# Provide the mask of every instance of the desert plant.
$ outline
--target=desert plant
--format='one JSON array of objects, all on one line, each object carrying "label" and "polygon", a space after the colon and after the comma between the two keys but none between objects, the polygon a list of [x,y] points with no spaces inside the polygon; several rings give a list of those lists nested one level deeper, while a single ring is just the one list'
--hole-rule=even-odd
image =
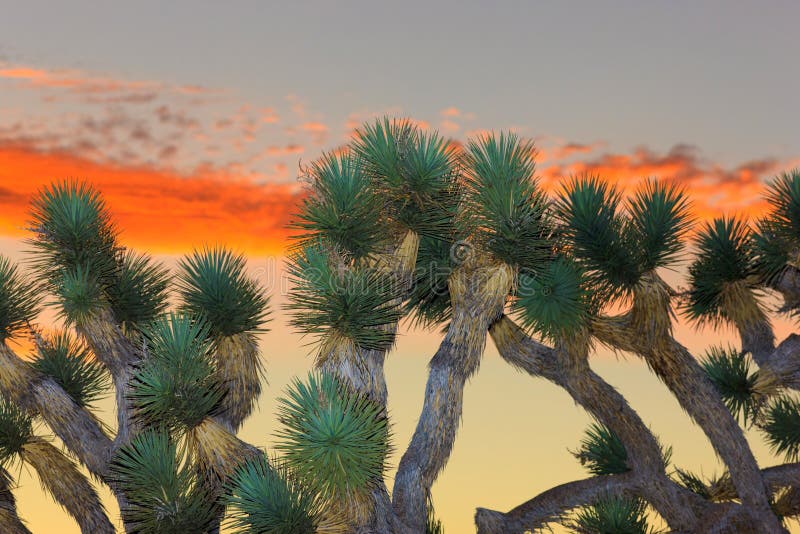
[{"label": "desert plant", "polygon": [[[314,339],[315,369],[306,379],[293,382],[279,402],[278,444],[270,455],[235,434],[252,411],[262,390],[262,362],[256,337],[266,331],[269,302],[260,285],[248,274],[245,256],[223,247],[197,249],[179,262],[174,280],[160,263],[122,247],[113,217],[98,191],[80,182],[58,183],[41,191],[31,204],[31,278],[7,260],[0,259],[0,442],[0,466],[26,461],[86,532],[112,531],[111,524],[95,493],[93,482],[106,484],[117,498],[126,532],[218,532],[222,524],[236,532],[442,532],[431,507],[431,487],[448,462],[462,415],[464,385],[478,371],[488,336],[505,360],[528,374],[545,378],[567,391],[596,421],[575,453],[592,475],[549,490],[506,513],[478,508],[475,520],[480,533],[533,531],[558,521],[578,532],[651,532],[656,515],[675,531],[781,531],[781,519],[798,515],[796,464],[760,469],[737,421],[758,426],[775,452],[794,462],[798,454],[800,409],[792,391],[800,388],[800,337],[791,336],[776,346],[763,296],[773,293],[783,298],[782,313],[800,310],[800,170],[782,174],[766,191],[772,210],[752,226],[736,217],[720,218],[694,230],[688,193],[666,182],[649,180],[628,196],[598,176],[572,176],[554,196],[543,191],[537,182],[534,144],[509,133],[483,135],[460,146],[407,120],[382,119],[364,126],[341,152],[326,154],[303,170],[308,193],[290,224],[296,233],[288,254],[292,286],[286,307],[293,327]],[[641,356],[705,433],[724,464],[725,472],[711,482],[669,465],[669,455],[626,399],[591,369],[590,358],[599,343]],[[385,477],[391,430],[383,365],[403,317],[443,332],[442,343],[431,361],[418,426],[402,454],[391,495]],[[679,310],[697,324],[735,327],[741,335],[743,350],[711,350],[702,365],[674,338],[672,325]],[[0,526],[11,532],[27,532],[16,512],[10,470],[0,470]],[[35,325],[43,288],[60,314],[64,330],[50,335]],[[116,400],[117,424],[109,429],[94,416],[94,401],[107,392]],[[687,291],[679,293],[661,277],[662,269],[678,267],[691,254]],[[8,342],[28,334],[37,350],[32,360],[21,359]],[[33,430],[41,423],[70,451],[67,457]]]}]

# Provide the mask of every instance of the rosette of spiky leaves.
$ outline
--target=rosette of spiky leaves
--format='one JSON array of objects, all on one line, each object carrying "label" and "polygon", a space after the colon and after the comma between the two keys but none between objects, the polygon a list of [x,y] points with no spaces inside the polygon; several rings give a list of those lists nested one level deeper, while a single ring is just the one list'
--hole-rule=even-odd
[{"label": "rosette of spiky leaves", "polygon": [[342,503],[368,494],[383,476],[386,456],[390,449],[388,421],[379,406],[366,398],[346,389],[330,374],[311,373],[305,382],[295,379],[279,402],[278,416],[283,428],[276,433],[280,441],[276,446],[291,470],[327,498]]},{"label": "rosette of spiky leaves", "polygon": [[580,266],[566,257],[558,256],[540,267],[538,273],[522,272],[519,277],[513,309],[519,312],[523,325],[546,338],[555,341],[562,341],[586,326],[593,309],[592,298]]},{"label": "rosette of spiky leaves", "polygon": [[4,398],[0,398],[0,467],[6,467],[17,459],[23,448],[23,446],[31,440],[33,436],[33,422],[32,418],[13,403]]},{"label": "rosette of spiky leaves", "polygon": [[754,236],[754,246],[756,253],[756,267],[766,282],[772,282],[780,274],[789,262],[800,263],[800,169],[794,169],[778,176],[768,185],[766,198],[771,208],[770,213],[758,223],[758,228]]},{"label": "rosette of spiky leaves", "polygon": [[0,343],[4,342],[22,330],[26,328],[28,324],[37,314],[39,301],[37,288],[19,272],[18,267],[10,262],[7,258],[0,256]]},{"label": "rosette of spiky leaves", "polygon": [[594,475],[601,475],[620,474],[630,470],[627,461],[627,454],[623,443],[615,433],[602,424],[594,423],[586,430],[579,449],[572,454]]},{"label": "rosette of spiky leaves", "polygon": [[103,280],[116,270],[117,232],[112,222],[105,203],[98,191],[85,183],[64,182],[52,185],[42,190],[32,201],[32,215],[30,224],[35,236],[29,241],[35,254],[34,266],[42,279],[52,284],[59,284],[63,270],[74,272],[78,267],[89,273],[97,280]]},{"label": "rosette of spiky leaves", "polygon": [[574,534],[650,534],[656,531],[648,525],[646,504],[643,500],[620,497],[607,497],[590,506],[582,508],[567,525]]},{"label": "rosette of spiky leaves", "polygon": [[209,339],[209,328],[207,324],[188,315],[171,313],[148,326],[143,330],[147,343],[148,355],[133,378],[130,396],[136,411],[136,416],[142,418],[148,425],[163,427],[179,432],[193,428],[214,411],[224,394],[215,379],[212,357],[212,343]]},{"label": "rosette of spiky leaves", "polygon": [[694,493],[708,500],[712,500],[713,495],[705,481],[699,476],[689,471],[678,468],[675,468],[674,474],[680,484],[681,485]]},{"label": "rosette of spiky leaves", "polygon": [[643,187],[628,200],[627,207],[631,223],[631,233],[638,246],[634,249],[638,257],[639,268],[642,273],[668,266],[678,259],[683,247],[683,239],[692,224],[689,214],[689,202],[685,191],[674,185],[649,179]]},{"label": "rosette of spiky leaves", "polygon": [[195,316],[204,318],[214,337],[226,337],[245,332],[254,333],[262,331],[267,315],[268,300],[257,283],[246,274],[246,257],[221,247],[197,251],[181,260],[178,287],[182,310]]},{"label": "rosette of spiky leaves", "polygon": [[117,256],[117,267],[110,282],[104,289],[116,321],[126,331],[134,331],[148,323],[165,310],[169,275],[168,271],[160,264],[152,260],[149,256],[127,250]]},{"label": "rosette of spiky leaves", "polygon": [[178,449],[175,441],[165,432],[148,430],[137,435],[130,443],[123,446],[117,451],[110,468],[113,479],[124,490],[127,497],[128,507],[122,511],[132,532],[143,534],[182,534],[188,532],[206,532],[213,519],[213,507],[208,506],[208,497],[203,485],[196,477],[197,472]]},{"label": "rosette of spiky leaves", "polygon": [[87,347],[72,337],[68,331],[61,331],[45,339],[43,343],[37,345],[37,350],[31,363],[38,371],[51,378],[62,387],[78,406],[87,407],[103,396],[109,384],[108,375],[103,365],[93,358]]},{"label": "rosette of spiky leaves", "polygon": [[358,155],[368,175],[372,178],[377,193],[383,200],[389,216],[403,227],[422,235],[438,237],[447,232],[449,223],[447,215],[457,201],[453,188],[457,173],[457,154],[453,145],[435,132],[429,133],[421,131],[408,120],[384,118],[364,125],[357,133],[352,145],[354,153]]},{"label": "rosette of spiky leaves", "polygon": [[753,369],[750,357],[746,354],[731,348],[713,347],[708,350],[704,359],[701,364],[705,372],[733,416],[744,423],[753,419],[757,411],[759,400],[756,396],[753,388],[758,374]]},{"label": "rosette of spiky leaves", "polygon": [[107,299],[103,293],[100,281],[90,270],[79,265],[73,268],[62,270],[59,280],[55,280],[53,290],[56,296],[58,307],[58,314],[69,325],[82,325],[93,316],[100,308],[108,303]]},{"label": "rosette of spiky leaves", "polygon": [[383,198],[377,194],[374,184],[357,156],[348,151],[340,155],[325,154],[306,169],[310,183],[309,196],[302,201],[296,221],[291,226],[301,232],[294,237],[297,247],[301,248],[322,239],[330,242],[357,260],[379,252],[389,237],[383,215]]},{"label": "rosette of spiky leaves", "polygon": [[773,401],[767,408],[761,427],[765,434],[768,443],[776,454],[783,454],[788,461],[796,461],[800,456],[800,402],[793,398],[786,396],[782,396]]},{"label": "rosette of spiky leaves", "polygon": [[717,324],[723,321],[755,319],[760,313],[758,306],[752,306],[756,301],[758,283],[754,267],[751,236],[746,224],[740,219],[733,217],[722,217],[705,224],[697,236],[695,242],[696,258],[689,268],[689,280],[690,286],[685,307],[688,317],[695,322]]},{"label": "rosette of spiky leaves", "polygon": [[573,254],[585,270],[594,287],[601,293],[612,297],[627,296],[642,276],[642,269],[633,252],[636,248],[636,237],[629,222],[620,212],[621,195],[616,188],[595,176],[584,175],[574,178],[562,189],[556,204],[556,211],[562,223],[561,232]]},{"label": "rosette of spiky leaves", "polygon": [[234,532],[274,534],[301,534],[316,532],[323,520],[324,504],[316,492],[294,475],[282,462],[275,460],[268,462],[266,457],[250,459],[236,471],[227,484],[228,525]]},{"label": "rosette of spiky leaves", "polygon": [[361,349],[383,350],[392,345],[395,333],[380,327],[395,323],[401,317],[401,311],[393,304],[399,296],[401,289],[398,284],[377,269],[364,264],[353,264],[336,251],[320,244],[306,247],[291,258],[288,270],[293,288],[289,295],[289,301],[286,307],[292,315],[291,324],[305,334],[310,334],[321,339],[339,337],[349,340]]},{"label": "rosette of spiky leaves", "polygon": [[405,308],[411,315],[412,319],[416,324],[428,327],[441,324],[449,320],[452,312],[448,284],[448,279],[453,269],[457,264],[457,258],[454,258],[456,244],[452,241],[424,236],[420,239],[411,289],[405,304]]},{"label": "rosette of spiky leaves", "polygon": [[548,204],[546,197],[539,189],[535,177],[535,150],[532,142],[520,140],[514,133],[504,133],[489,135],[469,142],[465,160],[468,212],[468,223],[473,227],[480,242],[496,257],[513,267],[535,271],[541,262],[549,256],[551,247],[548,241],[551,229],[547,208]]}]

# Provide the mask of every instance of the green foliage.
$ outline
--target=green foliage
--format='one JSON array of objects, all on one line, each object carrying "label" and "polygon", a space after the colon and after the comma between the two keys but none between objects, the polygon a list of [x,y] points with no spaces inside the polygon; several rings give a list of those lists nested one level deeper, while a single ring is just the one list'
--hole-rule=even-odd
[{"label": "green foliage", "polygon": [[127,330],[137,329],[153,320],[166,309],[166,297],[169,280],[169,273],[162,265],[155,262],[146,255],[141,255],[131,251],[126,251],[118,255],[117,262],[117,268],[112,279],[106,288],[106,295],[117,323]]},{"label": "green foliage", "polygon": [[303,534],[316,532],[321,522],[323,513],[323,504],[315,492],[300,481],[282,464],[274,461],[270,464],[265,457],[250,460],[240,467],[227,485],[228,524],[235,532],[253,534]]},{"label": "green foliage", "polygon": [[208,506],[208,497],[196,475],[195,469],[178,450],[176,444],[165,432],[145,431],[134,438],[129,444],[122,446],[116,454],[110,468],[113,479],[127,493],[128,507],[124,511],[131,526],[131,531],[140,534],[183,534],[187,532],[205,532],[213,519],[213,508]]},{"label": "green foliage", "polygon": [[782,396],[773,401],[767,409],[761,427],[765,434],[768,443],[775,454],[783,454],[788,461],[797,461],[800,456],[800,403],[792,397]]},{"label": "green foliage", "polygon": [[104,394],[109,383],[108,376],[102,364],[95,360],[88,349],[82,344],[76,341],[67,331],[63,331],[46,340],[44,344],[37,347],[37,352],[31,363],[38,371],[51,378],[62,387],[67,394],[81,407],[88,407]]},{"label": "green foliage", "polygon": [[591,506],[581,509],[567,525],[575,534],[649,534],[655,532],[647,523],[646,503],[640,499],[630,499],[619,497],[608,497]]},{"label": "green foliage", "polygon": [[534,178],[535,166],[535,151],[532,143],[519,140],[515,134],[502,133],[498,136],[488,136],[469,142],[467,153],[465,157],[469,224],[475,228],[478,239],[493,255],[512,266],[535,271],[550,254],[549,236],[552,228],[547,213],[548,202],[545,195],[540,191]]},{"label": "green foliage", "polygon": [[755,290],[753,277],[756,273],[753,266],[752,240],[746,224],[740,219],[722,217],[705,224],[694,240],[698,255],[689,268],[689,277],[690,287],[686,307],[687,314],[691,320],[700,322],[709,321],[713,324],[728,319],[727,312],[723,309],[722,302],[724,293],[730,284],[740,281]]},{"label": "green foliage", "polygon": [[164,427],[174,431],[180,431],[192,428],[214,411],[224,394],[215,379],[212,358],[212,344],[209,338],[209,326],[187,315],[169,314],[144,329],[149,354],[133,378],[130,396],[138,416],[150,425]]},{"label": "green foliage", "polygon": [[275,448],[282,452],[288,468],[326,497],[343,503],[355,496],[366,495],[383,476],[386,456],[389,450],[389,425],[379,406],[366,398],[345,390],[331,375],[311,373],[305,383],[296,379],[279,402],[278,416],[283,427],[278,433],[279,441]]},{"label": "green foliage", "polygon": [[763,220],[759,221],[758,228],[753,240],[756,253],[756,266],[766,283],[772,283],[783,271],[789,261],[797,261],[797,257],[800,252],[800,169],[794,169],[788,172],[783,173],[770,183],[767,190],[766,198],[772,210]]},{"label": "green foliage", "polygon": [[268,300],[256,282],[247,276],[245,256],[234,253],[224,248],[214,248],[196,252],[180,261],[181,272],[178,279],[178,288],[182,310],[196,317],[203,317],[208,325],[213,336],[222,337],[247,332],[253,333],[262,331],[267,315]]},{"label": "green foliage", "polygon": [[115,272],[117,248],[116,241],[117,232],[112,223],[106,206],[99,192],[85,183],[61,182],[44,189],[32,200],[32,217],[30,223],[35,236],[30,241],[36,256],[35,266],[37,271],[44,280],[53,284],[59,284],[63,271],[75,272],[79,268],[99,280]]},{"label": "green foliage", "polygon": [[708,500],[711,500],[712,496],[707,485],[703,479],[691,472],[676,468],[674,474],[677,478],[679,483],[686,488],[696,494]]},{"label": "green foliage", "polygon": [[[620,194],[614,187],[594,176],[585,175],[573,179],[564,187],[556,204],[556,211],[563,225],[561,231],[570,250],[587,272],[587,276],[596,290],[611,297],[625,294],[633,288],[643,272],[633,253],[637,246],[631,226],[618,211],[621,200]],[[657,225],[653,225],[651,239],[659,233]],[[660,255],[656,247],[649,256],[656,258]],[[644,223],[638,233],[646,235]]]},{"label": "green foliage", "polygon": [[37,287],[21,275],[16,265],[12,264],[7,258],[0,256],[0,343],[4,342],[26,327],[29,322],[37,315],[39,302]]},{"label": "green foliage", "polygon": [[291,324],[305,334],[310,334],[322,338],[329,336],[340,336],[351,341],[362,349],[386,349],[393,343],[395,334],[380,327],[392,324],[400,318],[401,310],[392,303],[400,296],[400,287],[383,273],[365,265],[345,265],[345,259],[333,250],[314,244],[293,255],[288,271],[295,289],[290,293],[287,308],[292,315]]},{"label": "green foliage", "polygon": [[649,179],[643,188],[628,200],[628,211],[630,215],[632,233],[637,244],[636,250],[640,271],[645,272],[670,265],[678,258],[683,248],[683,238],[692,224],[688,214],[689,202],[685,192],[675,186]]},{"label": "green foliage", "polygon": [[60,280],[54,289],[59,307],[59,314],[68,324],[80,325],[97,313],[98,309],[107,302],[103,294],[99,281],[89,270],[79,265],[72,269],[62,271]]},{"label": "green foliage", "polygon": [[572,261],[563,257],[557,257],[542,268],[538,274],[534,275],[523,272],[519,278],[514,309],[520,312],[522,324],[543,336],[552,340],[562,340],[587,324],[590,312],[590,296],[580,267]]},{"label": "green foliage", "polygon": [[4,398],[0,398],[0,468],[5,468],[12,462],[21,451],[23,446],[30,440],[33,435],[33,422],[32,418],[21,410],[20,408],[10,401]]},{"label": "green foliage", "polygon": [[752,419],[755,415],[758,402],[754,395],[753,389],[757,376],[752,367],[752,363],[749,356],[731,348],[712,347],[707,353],[701,364],[707,375],[721,396],[724,402],[735,418],[745,422]]},{"label": "green foliage", "polygon": [[448,240],[438,239],[424,236],[420,239],[413,279],[412,286],[405,304],[406,311],[410,313],[414,322],[419,325],[430,327],[444,323],[450,319],[452,311],[448,283],[448,278],[456,264],[453,260],[453,249],[454,243]]},{"label": "green foliage", "polygon": [[618,436],[604,425],[593,423],[587,430],[579,448],[573,455],[594,475],[601,475],[620,474],[631,470],[627,463],[627,455],[624,445]]},{"label": "green foliage", "polygon": [[456,176],[456,152],[451,144],[436,133],[423,133],[407,120],[395,120],[385,118],[365,125],[357,133],[352,148],[364,166],[365,171],[373,181],[376,192],[383,201],[384,208],[391,219],[403,227],[414,231],[421,235],[440,237],[447,232],[456,199],[453,193],[453,187]]},{"label": "green foliage", "polygon": [[298,217],[292,226],[302,232],[295,237],[299,249],[310,245],[321,239],[326,240],[356,259],[364,258],[379,251],[390,237],[383,216],[383,199],[376,193],[374,185],[364,169],[364,165],[350,152],[341,155],[325,154],[307,169],[311,186],[309,197],[303,200]]}]

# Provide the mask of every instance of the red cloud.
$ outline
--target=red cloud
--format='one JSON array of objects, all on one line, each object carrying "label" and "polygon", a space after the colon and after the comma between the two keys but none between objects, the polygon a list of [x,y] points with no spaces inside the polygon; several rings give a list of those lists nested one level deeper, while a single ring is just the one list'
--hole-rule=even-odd
[{"label": "red cloud", "polygon": [[[226,243],[252,254],[281,254],[287,239],[286,223],[303,194],[296,186],[287,184],[256,184],[239,175],[212,169],[197,172],[191,175],[181,175],[150,168],[134,168],[99,164],[65,153],[43,153],[22,146],[0,145],[0,219],[0,233],[15,236],[24,236],[29,202],[35,193],[55,180],[78,179],[91,183],[103,193],[123,233],[123,243],[156,252],[177,253],[208,243]],[[286,173],[286,168],[275,168],[277,173]]]}]

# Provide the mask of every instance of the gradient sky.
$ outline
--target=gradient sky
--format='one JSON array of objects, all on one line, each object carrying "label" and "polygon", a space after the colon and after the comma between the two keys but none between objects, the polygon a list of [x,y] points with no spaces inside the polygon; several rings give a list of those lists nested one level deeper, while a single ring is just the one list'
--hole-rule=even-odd
[{"label": "gradient sky", "polygon": [[[568,174],[592,170],[628,189],[649,175],[674,179],[691,190],[699,219],[723,212],[756,215],[765,209],[759,198],[765,180],[800,163],[798,42],[796,32],[800,3],[789,1],[757,2],[282,2],[0,2],[0,253],[21,259],[27,204],[34,192],[52,180],[81,177],[104,192],[129,245],[158,254],[167,263],[204,242],[226,242],[248,253],[253,270],[281,302],[280,257],[287,241],[284,225],[301,192],[297,182],[298,166],[344,144],[356,126],[382,114],[404,115],[457,140],[488,130],[510,129],[537,140],[541,181],[551,190]],[[588,419],[561,390],[510,370],[489,345],[480,373],[467,387],[464,421],[450,464],[434,488],[434,497],[449,534],[470,531],[476,505],[505,510],[556,484],[585,476],[566,448],[575,448]],[[663,388],[635,358],[619,361],[602,353],[594,363],[601,374],[622,390],[662,438],[673,445],[678,464],[708,474],[720,469],[710,448]],[[426,363],[439,343],[435,333],[405,332],[387,365],[396,447],[403,451],[420,412]],[[277,315],[273,331],[262,338],[270,375],[259,413],[244,429],[244,437],[261,446],[272,442],[274,398],[294,374],[304,374],[311,366],[308,350]],[[78,532],[42,494],[34,477],[21,473],[20,506],[34,532]],[[732,339],[729,332],[694,332],[681,325],[678,336],[697,352],[713,341]],[[776,461],[755,437],[756,453],[766,466]]]}]

